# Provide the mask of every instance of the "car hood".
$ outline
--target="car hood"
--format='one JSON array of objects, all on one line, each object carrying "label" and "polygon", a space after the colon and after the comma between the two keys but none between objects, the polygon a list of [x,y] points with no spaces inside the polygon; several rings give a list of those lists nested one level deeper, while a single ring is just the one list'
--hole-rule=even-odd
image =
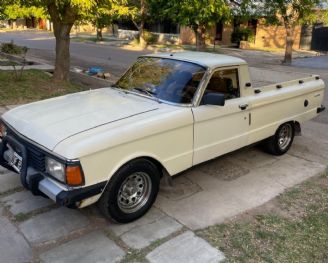
[{"label": "car hood", "polygon": [[7,123],[19,133],[33,141],[51,150],[53,150],[57,144],[69,137],[73,136],[77,134],[106,124],[159,109],[159,103],[150,99],[133,94],[127,94],[121,91],[110,88],[101,89],[77,93],[33,103],[21,106],[7,112],[2,116],[3,120]]}]

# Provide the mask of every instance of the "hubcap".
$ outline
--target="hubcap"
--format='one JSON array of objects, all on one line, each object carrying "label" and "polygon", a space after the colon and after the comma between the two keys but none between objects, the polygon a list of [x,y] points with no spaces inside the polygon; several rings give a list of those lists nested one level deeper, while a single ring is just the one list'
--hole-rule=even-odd
[{"label": "hubcap", "polygon": [[279,133],[278,142],[279,147],[281,150],[285,150],[287,148],[291,141],[292,137],[292,126],[289,124],[285,124],[281,129]]},{"label": "hubcap", "polygon": [[121,186],[119,190],[117,199],[119,208],[126,213],[131,213],[135,212],[145,205],[150,197],[151,189],[151,180],[148,174],[141,172],[137,172],[128,176],[124,181]]}]

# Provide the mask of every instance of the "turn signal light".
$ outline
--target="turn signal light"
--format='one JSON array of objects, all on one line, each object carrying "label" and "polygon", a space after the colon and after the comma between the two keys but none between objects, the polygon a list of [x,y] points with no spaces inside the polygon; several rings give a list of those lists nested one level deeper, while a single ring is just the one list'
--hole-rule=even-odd
[{"label": "turn signal light", "polygon": [[71,186],[80,186],[84,183],[83,180],[83,174],[82,174],[80,166],[67,166],[66,169],[66,183]]}]

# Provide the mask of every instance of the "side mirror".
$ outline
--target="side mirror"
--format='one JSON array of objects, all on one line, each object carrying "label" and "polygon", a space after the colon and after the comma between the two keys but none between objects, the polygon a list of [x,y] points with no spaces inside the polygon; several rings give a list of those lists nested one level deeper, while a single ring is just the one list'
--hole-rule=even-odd
[{"label": "side mirror", "polygon": [[208,93],[204,94],[201,102],[201,105],[211,105],[224,106],[225,104],[225,95],[221,93],[210,92],[206,92]]}]

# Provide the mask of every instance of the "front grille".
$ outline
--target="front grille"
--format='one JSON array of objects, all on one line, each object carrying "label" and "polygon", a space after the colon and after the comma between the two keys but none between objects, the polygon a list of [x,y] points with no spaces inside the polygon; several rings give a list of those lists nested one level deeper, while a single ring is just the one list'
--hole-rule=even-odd
[{"label": "front grille", "polygon": [[27,155],[27,165],[32,167],[38,171],[41,172],[45,172],[45,155],[39,148],[35,146],[23,139],[12,131],[8,131],[8,135],[9,135],[19,142],[25,147]]},{"label": "front grille", "polygon": [[45,172],[45,155],[41,152],[35,147],[26,146],[27,151],[28,161],[28,166],[32,166],[34,168],[38,171],[43,172]]}]

